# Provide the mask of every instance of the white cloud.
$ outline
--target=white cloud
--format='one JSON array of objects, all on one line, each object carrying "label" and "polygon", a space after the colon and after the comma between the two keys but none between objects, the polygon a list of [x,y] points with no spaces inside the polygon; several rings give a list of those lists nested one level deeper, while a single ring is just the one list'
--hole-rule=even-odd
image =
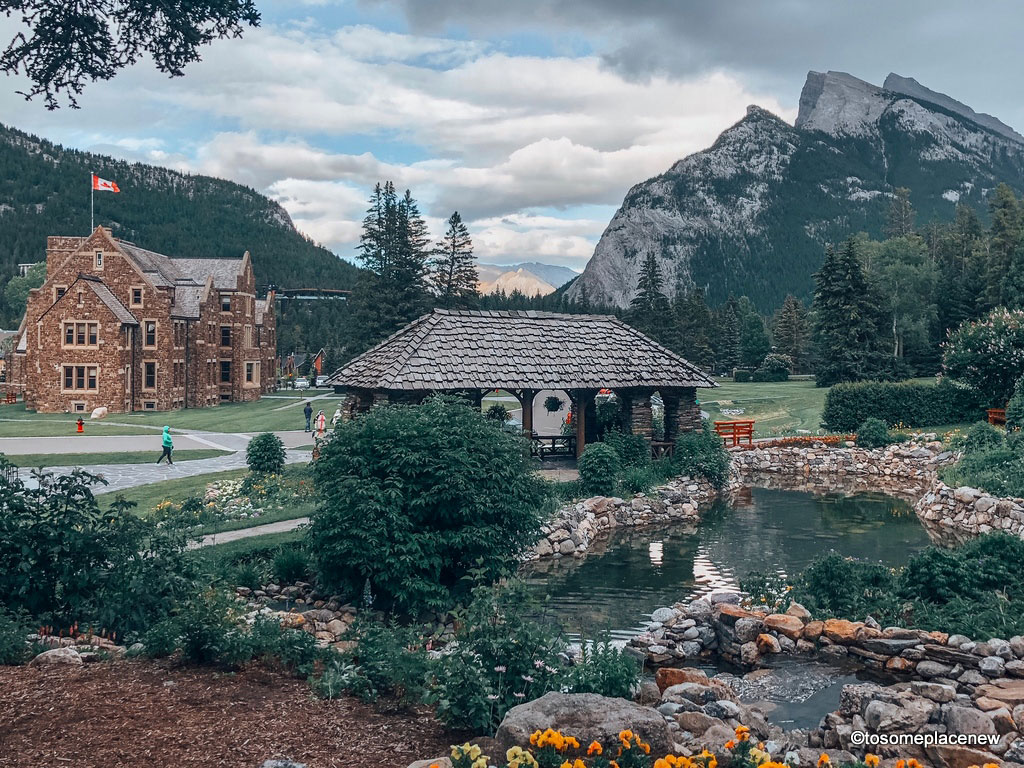
[{"label": "white cloud", "polygon": [[[25,115],[24,127],[67,143],[225,177],[262,189],[282,203],[302,230],[346,256],[353,252],[368,193],[376,181],[386,179],[413,190],[437,234],[450,211],[458,209],[470,223],[480,258],[491,261],[541,259],[582,268],[605,224],[573,211],[587,205],[616,206],[632,185],[667,169],[677,159],[709,145],[720,131],[741,117],[747,104],[755,102],[790,119],[795,111],[751,92],[737,79],[717,72],[681,79],[658,75],[637,83],[604,66],[597,56],[547,58],[504,53],[480,42],[389,32],[363,25],[325,31],[304,22],[287,28],[264,27],[238,40],[216,42],[182,79],[166,80],[147,64],[134,67],[112,82],[89,86],[79,112],[47,113],[38,105],[15,104],[0,94],[0,107]],[[561,218],[536,215],[545,209],[561,211]]]}]

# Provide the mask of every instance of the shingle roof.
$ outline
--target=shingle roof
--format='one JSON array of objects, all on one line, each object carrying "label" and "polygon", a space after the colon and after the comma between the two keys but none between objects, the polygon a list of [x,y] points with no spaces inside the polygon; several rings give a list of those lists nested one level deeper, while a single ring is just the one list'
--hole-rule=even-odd
[{"label": "shingle roof", "polygon": [[716,387],[714,380],[691,364],[611,315],[575,315],[525,311],[458,311],[436,310],[410,324],[334,373],[328,382],[346,387],[373,390],[434,390],[516,388],[553,389],[639,387]]},{"label": "shingle roof", "polygon": [[237,277],[242,273],[244,259],[204,258],[183,258],[171,257],[141,248],[133,244],[122,241],[117,241],[120,248],[136,262],[140,268],[156,285],[169,287],[185,280],[199,285],[204,285],[208,276],[213,276],[215,288],[219,290],[237,290]]},{"label": "shingle roof", "polygon": [[199,285],[176,283],[174,294],[174,305],[171,313],[174,317],[193,318],[199,318],[202,294],[205,286]]},{"label": "shingle roof", "polygon": [[79,279],[90,287],[121,323],[129,325],[139,325],[138,321],[134,316],[117,298],[104,283],[98,280],[83,276]]}]

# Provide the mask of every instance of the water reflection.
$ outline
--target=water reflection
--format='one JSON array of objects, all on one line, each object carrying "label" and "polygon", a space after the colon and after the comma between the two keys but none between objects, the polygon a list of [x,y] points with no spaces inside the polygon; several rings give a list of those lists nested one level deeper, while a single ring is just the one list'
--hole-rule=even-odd
[{"label": "water reflection", "polygon": [[635,633],[655,608],[724,588],[737,588],[739,579],[753,570],[784,574],[798,572],[817,557],[830,551],[889,565],[900,565],[910,554],[929,544],[929,534],[906,502],[881,495],[825,496],[791,491],[755,488],[740,494],[731,505],[722,503],[705,513],[698,527],[674,526],[623,530],[597,545],[585,559],[545,560],[528,566],[524,574],[538,596],[549,596],[548,603],[570,633],[592,634],[606,629],[622,640]]}]

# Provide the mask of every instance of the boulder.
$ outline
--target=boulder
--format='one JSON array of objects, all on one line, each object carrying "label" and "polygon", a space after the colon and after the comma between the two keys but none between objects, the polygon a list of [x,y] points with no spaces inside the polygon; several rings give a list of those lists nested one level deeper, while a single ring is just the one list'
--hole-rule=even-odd
[{"label": "boulder", "polygon": [[722,724],[718,719],[702,712],[684,712],[676,715],[675,720],[682,730],[688,731],[695,736],[700,736],[711,727]]},{"label": "boulder", "polygon": [[666,688],[662,694],[662,702],[669,702],[678,703],[684,700],[701,705],[717,700],[721,695],[720,688],[705,684],[689,682],[684,682]]},{"label": "boulder", "polygon": [[707,685],[709,679],[706,673],[699,669],[686,667],[680,668],[663,667],[658,669],[656,673],[655,680],[658,688],[662,693],[668,688],[683,683],[695,683],[703,685]]},{"label": "boulder", "polygon": [[991,677],[999,677],[1003,675],[1005,670],[1005,660],[999,656],[986,656],[980,660],[978,668],[981,673]]},{"label": "boulder", "polygon": [[758,634],[755,643],[760,654],[777,654],[781,652],[781,647],[779,641],[775,636],[768,634]]},{"label": "boulder", "polygon": [[61,647],[45,651],[35,656],[30,662],[29,666],[70,665],[80,665],[84,663],[79,651],[73,647]]},{"label": "boulder", "polygon": [[677,612],[673,608],[663,607],[664,608],[659,608],[654,611],[651,616],[651,620],[663,624],[677,616]]},{"label": "boulder", "polygon": [[1024,703],[1024,680],[1001,679],[991,684],[979,686],[976,692],[980,696],[988,697],[1002,702],[1011,709]]},{"label": "boulder", "polygon": [[824,622],[820,621],[811,621],[804,626],[803,633],[803,638],[809,641],[816,641],[821,636],[824,626]]},{"label": "boulder", "polygon": [[718,701],[711,702],[703,706],[703,711],[710,716],[723,720],[730,719],[737,719],[740,714],[740,708],[738,704],[732,701],[723,699]]},{"label": "boulder", "polygon": [[915,681],[911,683],[911,691],[915,694],[926,698],[938,703],[945,703],[953,701],[956,697],[957,693],[955,688],[951,686],[931,682]]},{"label": "boulder", "polygon": [[990,753],[969,747],[953,745],[933,745],[925,748],[927,756],[931,762],[938,768],[969,768],[973,766],[980,766],[990,763],[999,763],[998,759]]},{"label": "boulder", "polygon": [[925,660],[918,663],[916,670],[918,675],[926,679],[936,677],[946,677],[951,672],[952,668],[943,664],[929,660]]},{"label": "boulder", "polygon": [[452,764],[449,757],[445,756],[440,758],[423,760],[417,761],[409,765],[408,768],[430,768],[435,765],[439,768],[452,768]]},{"label": "boulder", "polygon": [[537,730],[552,728],[573,735],[584,745],[596,740],[604,744],[615,743],[621,730],[629,729],[651,745],[652,753],[661,755],[671,753],[674,747],[671,731],[665,719],[657,711],[620,698],[603,697],[597,694],[567,694],[551,692],[535,700],[514,707],[507,712],[494,737],[502,751],[515,745],[528,746],[530,734]]},{"label": "boulder", "polygon": [[763,621],[758,618],[747,617],[737,619],[734,626],[734,632],[738,642],[743,643],[755,641],[758,635],[762,633],[765,626]]},{"label": "boulder", "polygon": [[772,614],[765,617],[764,621],[764,625],[767,629],[772,630],[789,638],[794,641],[801,638],[804,627],[803,621],[798,617],[794,615],[782,614]]},{"label": "boulder", "polygon": [[950,732],[964,734],[996,734],[996,729],[992,718],[986,713],[972,707],[950,706],[945,714],[945,722]]},{"label": "boulder", "polygon": [[823,633],[828,639],[837,644],[848,645],[856,641],[858,631],[863,625],[859,623],[841,619],[829,619],[824,622],[823,629]]},{"label": "boulder", "polygon": [[792,616],[800,619],[802,623],[806,623],[810,621],[812,617],[810,612],[802,605],[798,603],[792,603],[786,611],[786,615]]}]

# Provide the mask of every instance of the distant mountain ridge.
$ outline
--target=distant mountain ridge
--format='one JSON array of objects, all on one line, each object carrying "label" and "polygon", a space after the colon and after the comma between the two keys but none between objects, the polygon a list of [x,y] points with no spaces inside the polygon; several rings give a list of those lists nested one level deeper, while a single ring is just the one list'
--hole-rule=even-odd
[{"label": "distant mountain ridge", "polygon": [[[89,173],[118,182],[121,193],[98,192],[95,196],[96,223],[111,227],[114,235],[155,251],[182,257],[240,257],[247,249],[251,254],[258,284],[300,287],[350,288],[360,270],[298,232],[282,206],[251,188],[218,178],[182,173],[151,165],[121,161],[106,156],[70,149],[0,124],[0,225],[4,235],[0,258],[0,286],[16,273],[18,263],[44,261],[47,235],[83,235],[89,231]],[[16,325],[20,318],[11,317],[8,308],[0,304],[0,324]]]},{"label": "distant mountain ridge", "polygon": [[566,267],[535,262],[527,262],[513,265],[498,265],[482,263],[478,264],[480,279],[478,286],[481,293],[489,294],[501,291],[507,294],[517,290],[528,296],[548,295],[569,281],[578,276],[576,272]]},{"label": "distant mountain ridge", "polygon": [[955,204],[961,201],[983,209],[987,194],[1002,180],[1019,192],[1024,188],[1024,138],[1004,123],[905,77],[890,73],[882,88],[842,72],[810,72],[801,93],[795,126],[756,106],[749,107],[746,116],[719,136],[712,146],[678,161],[666,172],[633,187],[603,233],[582,276],[566,290],[570,299],[579,299],[584,289],[589,300],[625,307],[634,295],[640,266],[649,253],[653,253],[663,271],[669,296],[700,286],[714,304],[732,295],[749,295],[763,312],[777,308],[788,293],[809,297],[825,244],[861,231],[880,236],[894,187],[908,187],[920,222],[952,219]]}]

